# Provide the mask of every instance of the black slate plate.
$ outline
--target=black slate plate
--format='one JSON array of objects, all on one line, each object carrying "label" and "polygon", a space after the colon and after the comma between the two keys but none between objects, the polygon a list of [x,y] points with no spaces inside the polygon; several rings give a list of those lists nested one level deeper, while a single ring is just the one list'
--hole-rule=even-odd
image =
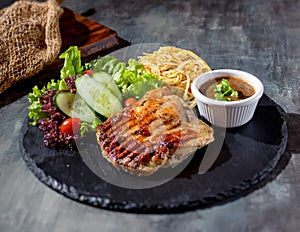
[{"label": "black slate plate", "polygon": [[43,146],[42,134],[38,128],[29,126],[26,119],[22,128],[21,145],[24,159],[29,168],[39,180],[59,193],[67,197],[82,203],[101,208],[120,211],[146,213],[169,213],[180,212],[209,206],[226,201],[231,198],[240,196],[268,175],[277,164],[286,147],[287,141],[287,127],[283,110],[264,94],[259,103],[254,116],[250,122],[241,127],[227,130],[223,146],[217,159],[212,166],[206,173],[199,175],[195,171],[201,162],[205,148],[198,151],[189,164],[177,177],[159,186],[146,189],[129,189],[115,186],[102,180],[89,169],[78,153],[64,150],[56,151]]}]

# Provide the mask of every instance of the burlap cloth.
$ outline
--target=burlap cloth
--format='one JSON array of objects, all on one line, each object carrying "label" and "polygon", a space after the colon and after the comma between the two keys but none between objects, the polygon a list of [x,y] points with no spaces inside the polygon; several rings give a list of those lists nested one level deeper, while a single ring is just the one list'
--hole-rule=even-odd
[{"label": "burlap cloth", "polygon": [[0,10],[0,94],[13,85],[18,82],[34,75],[41,71],[45,66],[50,64],[56,59],[59,54],[62,42],[61,39],[59,24],[59,19],[63,11],[60,5],[61,0],[48,0],[45,2],[36,2],[32,0],[20,0],[8,7]]}]

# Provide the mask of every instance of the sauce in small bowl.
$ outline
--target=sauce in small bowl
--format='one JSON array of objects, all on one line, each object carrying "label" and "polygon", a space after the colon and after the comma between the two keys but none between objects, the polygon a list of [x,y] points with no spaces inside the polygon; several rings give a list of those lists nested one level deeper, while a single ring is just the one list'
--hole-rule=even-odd
[{"label": "sauce in small bowl", "polygon": [[216,93],[216,89],[215,91],[216,86],[221,84],[223,79],[227,80],[231,88],[235,91],[237,91],[237,96],[233,96],[229,95],[225,98],[229,101],[236,101],[245,99],[255,94],[255,90],[253,86],[246,81],[241,78],[236,77],[232,76],[221,76],[223,77],[218,77],[208,81],[201,85],[199,89],[202,94],[209,98],[218,100],[215,95]]},{"label": "sauce in small bowl", "polygon": [[[262,82],[252,74],[238,70],[228,69],[220,69],[207,72],[202,74],[195,79],[194,80],[191,86],[192,92],[197,102],[197,104],[200,115],[207,119],[212,124],[220,127],[231,128],[241,126],[249,122],[252,118],[259,100],[262,97],[264,89]],[[231,91],[228,97],[226,90],[220,92],[225,95],[225,100],[216,100],[215,95],[216,94],[215,87],[224,79],[229,82],[229,88],[227,82],[227,86]],[[235,90],[238,94],[232,94]],[[221,89],[217,89],[218,92]]]}]

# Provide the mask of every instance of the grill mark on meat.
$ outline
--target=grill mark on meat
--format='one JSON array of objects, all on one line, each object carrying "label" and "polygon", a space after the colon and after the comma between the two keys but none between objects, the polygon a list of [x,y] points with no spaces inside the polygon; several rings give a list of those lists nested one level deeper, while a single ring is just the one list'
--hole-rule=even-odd
[{"label": "grill mark on meat", "polygon": [[128,139],[125,143],[118,145],[120,146],[116,149],[121,149],[121,147],[124,151],[118,155],[117,154],[116,158],[121,159],[123,159],[125,156],[134,151],[141,146],[139,145],[141,144],[137,143],[134,139]]},{"label": "grill mark on meat", "polygon": [[130,166],[138,165],[142,163],[143,162],[142,159],[144,159],[144,163],[147,156],[149,162],[149,159],[150,161],[149,155],[150,157],[153,152],[154,151],[150,152],[148,147],[144,146],[140,146],[138,149],[134,150],[131,154],[127,156],[126,162],[123,164]]},{"label": "grill mark on meat", "polygon": [[162,154],[167,154],[167,157],[169,154],[173,154],[177,149],[180,143],[180,137],[179,133],[175,133],[173,134],[166,134],[160,135],[158,139],[157,140],[157,145],[156,143],[157,149],[157,153],[161,155]]},{"label": "grill mark on meat", "polygon": [[[165,95],[171,93],[164,87],[162,88],[148,92],[144,98],[139,100],[132,106],[126,108],[121,112],[113,115],[97,127],[97,138],[102,150],[102,155],[115,166],[130,172],[137,172],[141,175],[148,175],[154,172],[161,167],[169,167],[177,164],[190,154],[193,150],[206,145],[213,140],[213,129],[196,117],[177,95]],[[159,99],[152,98],[152,96],[159,96]]]},{"label": "grill mark on meat", "polygon": [[119,144],[117,139],[118,138],[114,137],[113,138],[110,143],[111,144],[106,143],[105,145],[107,146],[102,146],[106,148],[106,152],[108,157],[110,157],[114,158],[116,155],[118,151],[115,149],[117,148]]}]

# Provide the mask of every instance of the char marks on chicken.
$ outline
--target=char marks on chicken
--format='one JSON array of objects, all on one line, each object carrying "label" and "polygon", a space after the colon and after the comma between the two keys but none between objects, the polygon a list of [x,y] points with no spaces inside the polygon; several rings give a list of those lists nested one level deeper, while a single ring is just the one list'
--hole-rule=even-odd
[{"label": "char marks on chicken", "polygon": [[117,168],[120,168],[133,174],[146,176],[152,174],[160,168],[174,167],[199,148],[203,147],[214,140],[213,133],[213,129],[203,121],[197,118],[193,112],[183,100],[172,92],[168,87],[164,86],[162,88],[151,90],[141,99],[134,104],[113,115],[97,127],[97,139],[102,151],[102,155]]}]

